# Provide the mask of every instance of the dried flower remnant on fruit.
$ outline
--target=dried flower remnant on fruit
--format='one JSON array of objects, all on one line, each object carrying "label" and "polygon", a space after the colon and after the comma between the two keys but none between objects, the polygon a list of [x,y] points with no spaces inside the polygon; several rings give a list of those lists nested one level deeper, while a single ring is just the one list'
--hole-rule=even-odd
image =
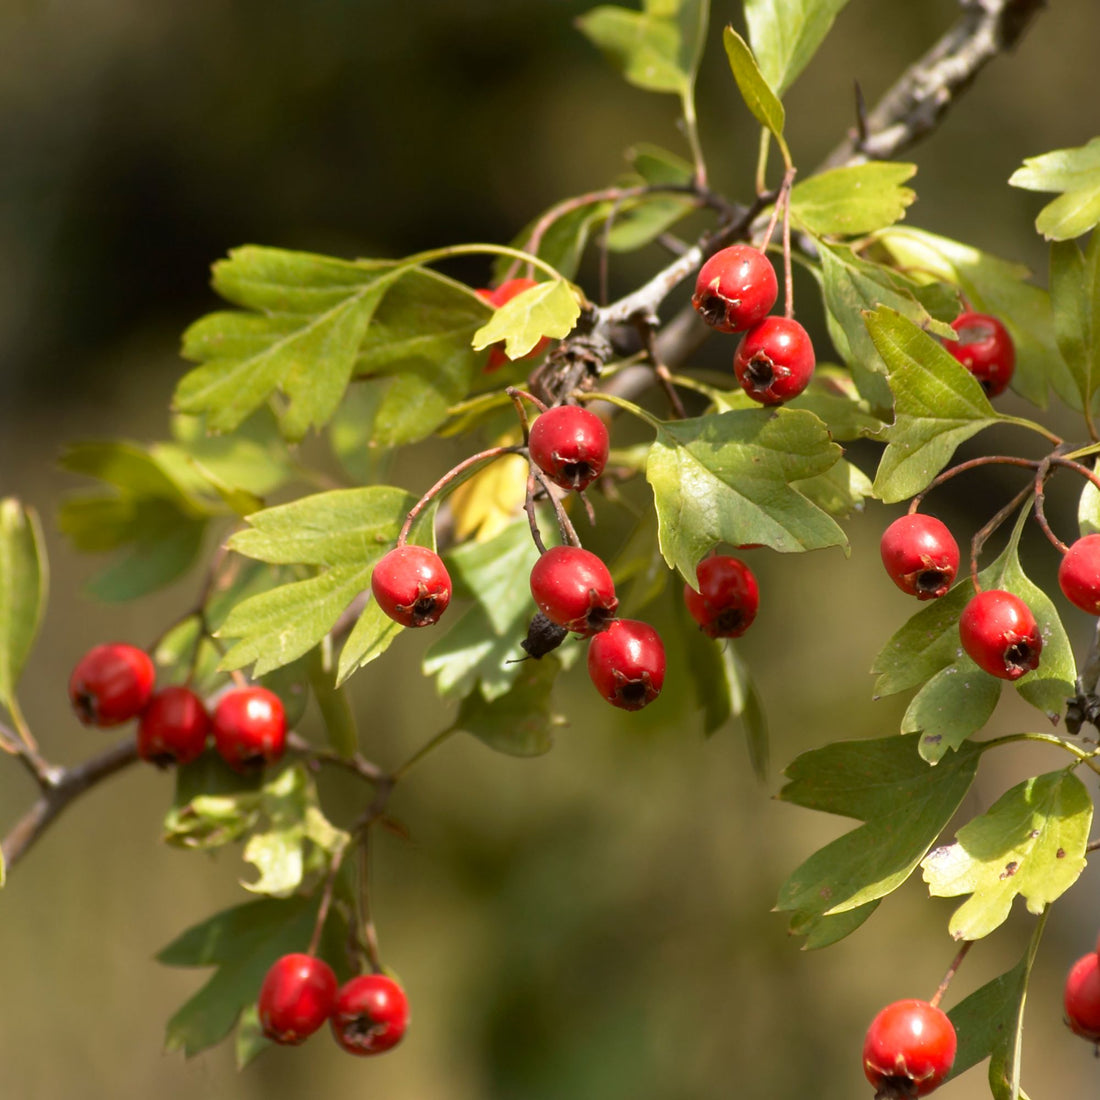
[{"label": "dried flower remnant on fruit", "polygon": [[151,699],[155,680],[155,669],[149,654],[134,646],[123,643],[108,643],[93,647],[79,660],[70,677],[68,689],[70,700],[78,717],[83,724],[106,728],[118,725],[139,715]]},{"label": "dried flower remnant on fruit", "polygon": [[597,415],[582,407],[570,405],[560,405],[549,409],[536,418],[530,430],[529,449],[531,460],[556,484],[568,490],[583,491],[604,471],[609,453],[609,438],[607,428]]},{"label": "dried flower remnant on fruit", "polygon": [[778,294],[778,284],[774,269],[764,253],[749,245],[736,244],[718,251],[704,263],[697,278],[692,304],[706,323],[720,332],[733,333],[746,330],[764,319],[774,305]]},{"label": "dried flower remnant on fruit", "polygon": [[685,583],[683,595],[686,607],[701,630],[711,638],[739,638],[754,622],[759,606],[759,592],[755,577],[747,565],[739,559],[730,556],[714,555],[700,561],[696,571],[698,591]]},{"label": "dried flower remnant on fruit", "polygon": [[416,628],[435,624],[449,605],[453,589],[450,576],[441,558],[429,548],[406,543],[391,550],[374,566],[371,578],[372,593],[381,610],[389,617],[403,626]]},{"label": "dried flower remnant on fruit", "polygon": [[626,710],[639,710],[653,702],[662,690],[666,668],[666,657],[663,644],[657,631],[648,624],[635,620],[620,619],[612,622],[606,631],[594,636],[589,643],[587,666],[591,680],[601,695],[614,706]]},{"label": "dried flower remnant on fruit", "polygon": [[946,1079],[954,1063],[957,1047],[955,1028],[945,1013],[925,1000],[909,999],[889,1004],[877,1014],[867,1031],[863,1051],[864,1074],[875,1089],[878,1100],[910,1100],[930,1093]]},{"label": "dried flower remnant on fruit", "polygon": [[1001,679],[1016,680],[1039,665],[1042,647],[1042,637],[1033,614],[1027,604],[1012,593],[1002,590],[988,590],[975,595],[965,607],[959,621],[960,640],[965,651],[981,669]]},{"label": "dried flower remnant on fruit", "polygon": [[957,544],[946,525],[934,517],[919,512],[900,517],[888,526],[880,540],[880,554],[887,573],[899,589],[922,600],[936,599],[946,594],[954,580],[959,566],[960,556]]},{"label": "dried flower remnant on fruit", "polygon": [[548,550],[538,558],[530,573],[530,590],[538,608],[550,621],[567,630],[585,636],[593,635],[605,629],[613,617],[618,605],[612,578],[606,566],[598,556],[579,547],[559,546]]},{"label": "dried flower remnant on fruit", "polygon": [[796,397],[806,388],[813,374],[815,359],[812,343],[804,328],[796,321],[782,317],[767,317],[744,334],[734,357],[734,372],[744,392],[755,401],[768,406],[779,405]]}]

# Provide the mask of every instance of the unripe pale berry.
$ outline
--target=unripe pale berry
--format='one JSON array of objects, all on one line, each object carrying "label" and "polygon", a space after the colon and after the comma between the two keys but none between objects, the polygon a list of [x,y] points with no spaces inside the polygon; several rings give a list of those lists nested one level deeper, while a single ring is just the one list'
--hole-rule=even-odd
[{"label": "unripe pale berry", "polygon": [[608,459],[609,437],[606,426],[596,414],[580,406],[562,405],[550,408],[535,419],[529,434],[529,449],[531,460],[556,484],[566,489],[582,491],[602,473]]},{"label": "unripe pale berry", "polygon": [[[496,310],[521,293],[537,285],[537,280],[523,277],[506,280],[495,288],[481,288],[476,290],[476,294]],[[490,346],[487,360],[484,368],[485,372],[491,372],[505,366],[511,362],[504,349],[503,342]],[[543,337],[534,348],[522,358],[529,359],[537,356],[551,343],[547,337]]]},{"label": "unripe pale berry", "polygon": [[1065,1022],[1074,1033],[1094,1042],[1100,1042],[1100,955],[1096,952],[1091,952],[1076,961],[1067,976],[1064,989],[1064,1002]]},{"label": "unripe pale berry", "polygon": [[663,686],[666,664],[664,646],[657,631],[646,623],[634,620],[619,619],[612,622],[605,631],[594,636],[589,643],[587,665],[591,680],[601,695],[614,706],[627,710],[639,710],[657,698]]},{"label": "unripe pale berry", "polygon": [[1042,638],[1033,614],[1027,604],[1012,593],[1002,590],[988,590],[975,595],[965,607],[959,620],[959,633],[963,648],[979,667],[996,677],[1013,681],[1038,666],[1042,647]]},{"label": "unripe pale berry", "polygon": [[320,1028],[332,1016],[337,998],[338,984],[335,974],[326,962],[309,954],[295,953],[282,956],[269,969],[262,984],[257,1003],[259,1017],[264,1036],[282,1045],[298,1045]]},{"label": "unripe pale berry", "polygon": [[863,1051],[864,1073],[880,1097],[900,1098],[926,1095],[935,1089],[948,1075],[954,1062],[957,1046],[955,1029],[947,1015],[926,1001],[912,999],[898,1001],[882,1009],[873,1020],[866,1034]]},{"label": "unripe pale berry", "polygon": [[445,566],[438,554],[426,547],[410,544],[394,547],[375,565],[371,579],[372,594],[381,609],[387,616],[406,627],[420,627],[433,624],[440,618],[451,600],[452,583]]},{"label": "unripe pale berry", "polygon": [[184,765],[197,759],[203,752],[211,725],[210,719],[201,699],[186,686],[169,686],[155,693],[142,713],[138,728],[137,739],[138,754],[142,759],[162,767],[172,764]]},{"label": "unripe pale berry", "polygon": [[934,517],[919,513],[899,517],[884,531],[880,544],[880,553],[886,572],[901,590],[922,600],[939,598],[948,591],[957,573],[960,557],[957,543],[946,525]]},{"label": "unripe pale berry", "polygon": [[731,333],[746,330],[765,318],[777,300],[778,286],[774,268],[763,252],[746,244],[735,244],[712,255],[703,265],[698,275],[692,303],[708,325],[722,332]]},{"label": "unripe pale berry", "polygon": [[734,356],[734,370],[738,381],[751,399],[765,405],[779,405],[794,398],[806,388],[813,374],[815,359],[812,343],[804,328],[795,320],[774,316],[766,318],[745,333]]},{"label": "unripe pale berry", "polygon": [[405,993],[399,984],[384,974],[372,973],[352,978],[338,992],[331,1021],[333,1035],[340,1046],[350,1053],[364,1056],[384,1052],[399,1043],[407,1028],[409,1020],[409,1006]]},{"label": "unripe pale berry", "polygon": [[1071,545],[1061,561],[1058,573],[1059,586],[1067,599],[1077,607],[1093,615],[1100,616],[1100,534],[1090,534],[1079,539]]},{"label": "unripe pale berry", "polygon": [[589,636],[605,629],[619,604],[608,568],[597,555],[578,547],[558,546],[548,550],[535,562],[530,575],[531,593],[539,609],[552,623],[583,636]]},{"label": "unripe pale berry", "polygon": [[744,562],[731,556],[716,555],[703,559],[698,565],[696,571],[698,592],[686,583],[684,589],[684,601],[690,614],[706,635],[712,638],[732,638],[741,636],[755,620],[759,603],[758,585],[752,572]]},{"label": "unripe pale berry", "polygon": [[219,700],[212,716],[214,742],[219,755],[235,770],[243,772],[277,761],[284,754],[286,743],[286,721],[284,707],[278,696],[261,685],[228,690]]},{"label": "unripe pale berry", "polygon": [[155,679],[155,668],[148,654],[134,646],[121,643],[96,645],[80,659],[71,674],[68,689],[71,702],[81,722],[103,728],[118,725],[138,715],[150,701]]},{"label": "unripe pale berry", "polygon": [[950,325],[958,335],[958,341],[944,341],[945,347],[979,382],[989,397],[995,397],[1006,389],[1014,372],[1015,360],[1014,344],[1006,328],[998,319],[987,314],[969,311],[958,316]]}]

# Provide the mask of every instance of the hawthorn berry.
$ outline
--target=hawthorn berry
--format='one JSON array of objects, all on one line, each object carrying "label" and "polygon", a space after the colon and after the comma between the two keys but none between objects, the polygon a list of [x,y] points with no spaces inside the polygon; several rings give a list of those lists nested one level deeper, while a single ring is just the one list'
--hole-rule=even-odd
[{"label": "hawthorn berry", "polygon": [[968,311],[959,315],[950,325],[958,335],[957,341],[945,341],[944,346],[976,379],[990,398],[1002,393],[1008,386],[1014,371],[1015,351],[1012,339],[1004,325],[995,317],[983,313]]},{"label": "hawthorn berry", "polygon": [[602,473],[608,459],[609,437],[606,426],[596,414],[585,408],[573,405],[561,405],[550,408],[535,419],[529,434],[529,451],[531,459],[554,483],[568,490],[582,491]]},{"label": "hawthorn berry", "polygon": [[371,973],[353,978],[338,990],[330,1026],[338,1044],[345,1050],[353,1054],[365,1056],[384,1052],[399,1043],[406,1031],[409,1019],[409,1007],[405,992],[397,982],[383,974]]},{"label": "hawthorn berry", "polygon": [[452,593],[452,582],[444,563],[437,553],[426,547],[406,543],[391,550],[375,565],[371,579],[372,593],[380,608],[387,616],[406,627],[419,627],[434,624],[448,607]]},{"label": "hawthorn berry", "polygon": [[552,623],[583,636],[590,636],[606,628],[618,605],[612,578],[606,565],[596,554],[578,547],[556,546],[539,556],[530,574],[531,593],[539,609]]},{"label": "hawthorn berry", "polygon": [[745,333],[735,353],[733,365],[737,380],[751,399],[765,405],[779,405],[799,395],[809,383],[815,366],[814,350],[808,334],[798,322],[784,317],[771,316],[758,323]]},{"label": "hawthorn berry", "polygon": [[876,1089],[876,1097],[901,1099],[928,1094],[945,1080],[954,1062],[957,1046],[957,1039],[954,1027],[944,1011],[923,1000],[907,999],[888,1005],[876,1015],[866,1034],[863,1051],[863,1064],[866,1077]]},{"label": "hawthorn berry", "polygon": [[748,329],[765,318],[775,303],[778,292],[777,278],[773,266],[762,251],[745,244],[735,244],[712,255],[703,265],[697,278],[692,304],[707,324],[721,332],[734,333]]},{"label": "hawthorn berry", "polygon": [[229,690],[218,701],[212,717],[213,736],[217,751],[233,770],[244,772],[276,761],[283,755],[286,745],[286,721],[284,707],[278,696],[262,686],[255,685]]},{"label": "hawthorn berry", "polygon": [[1002,679],[1015,680],[1038,666],[1042,647],[1042,638],[1033,614],[1025,602],[1013,594],[1003,590],[987,590],[976,595],[966,604],[959,621],[959,633],[963,648],[979,667],[991,674]]},{"label": "hawthorn berry", "polygon": [[68,688],[70,700],[82,724],[105,728],[120,724],[138,715],[145,708],[152,694],[155,678],[155,668],[148,654],[134,646],[122,643],[109,643],[95,646],[78,661],[70,677]]},{"label": "hawthorn berry", "polygon": [[1064,990],[1064,1008],[1066,1025],[1076,1034],[1094,1042],[1100,1042],[1100,955],[1094,951],[1078,959],[1067,974]]},{"label": "hawthorn berry", "polygon": [[753,622],[757,614],[759,599],[758,585],[752,572],[744,562],[731,556],[715,555],[704,559],[698,565],[696,571],[698,592],[686,583],[684,589],[684,600],[690,614],[706,635],[712,638],[732,638],[741,636]]},{"label": "hawthorn berry", "polygon": [[1090,534],[1079,539],[1071,545],[1061,561],[1058,573],[1059,586],[1067,599],[1077,607],[1094,615],[1100,615],[1100,534]]},{"label": "hawthorn berry", "polygon": [[663,686],[666,667],[666,659],[663,644],[657,631],[646,623],[634,620],[620,619],[610,623],[606,630],[594,636],[589,643],[587,662],[590,678],[601,695],[614,706],[627,710],[639,710],[657,698]]},{"label": "hawthorn berry", "polygon": [[[495,288],[481,288],[476,290],[476,294],[496,310],[521,293],[537,285],[537,280],[521,277],[506,280]],[[489,355],[484,368],[485,372],[492,372],[512,362],[505,352],[502,342],[489,347]],[[527,359],[537,356],[547,347],[550,341],[547,337],[543,337],[534,348],[522,358]]]},{"label": "hawthorn berry", "polygon": [[211,723],[209,716],[200,698],[186,686],[169,686],[153,694],[140,719],[137,736],[137,751],[142,759],[162,767],[173,764],[184,765],[198,758],[204,750]]},{"label": "hawthorn berry", "polygon": [[923,601],[941,597],[947,593],[957,573],[960,557],[958,546],[950,531],[943,522],[927,514],[916,513],[899,517],[887,527],[881,538],[880,549],[882,561],[888,575],[901,590]]},{"label": "hawthorn berry", "polygon": [[334,1013],[338,989],[338,981],[331,967],[321,959],[305,953],[292,953],[280,957],[268,970],[259,992],[257,1005],[262,1031],[267,1038],[284,1045],[298,1045],[320,1028]]}]

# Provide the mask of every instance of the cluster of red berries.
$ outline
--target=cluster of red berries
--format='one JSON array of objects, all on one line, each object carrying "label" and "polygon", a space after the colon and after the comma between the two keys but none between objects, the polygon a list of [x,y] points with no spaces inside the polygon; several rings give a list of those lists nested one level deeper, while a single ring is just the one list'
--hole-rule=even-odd
[{"label": "cluster of red berries", "polygon": [[397,1045],[406,1031],[409,1018],[409,1005],[404,991],[396,981],[381,973],[360,974],[340,987],[331,966],[312,954],[292,953],[279,958],[268,970],[258,996],[258,1013],[264,1036],[281,1045],[299,1045],[328,1021],[337,1043],[349,1053],[363,1056],[381,1053]]},{"label": "cluster of red berries", "polygon": [[788,317],[767,316],[777,300],[778,286],[774,269],[764,253],[750,245],[736,244],[716,252],[701,266],[692,300],[694,307],[710,326],[723,333],[744,333],[734,356],[734,372],[745,393],[755,401],[768,406],[780,405],[801,393],[809,383],[815,366],[814,348],[806,330],[796,321]]},{"label": "cluster of red berries", "polygon": [[1078,959],[1068,973],[1064,989],[1064,1004],[1065,1022],[1074,1033],[1090,1041],[1100,1044],[1100,937],[1098,937],[1096,949]]},{"label": "cluster of red berries", "polygon": [[868,1029],[863,1046],[863,1066],[866,1077],[876,1090],[876,1100],[907,1100],[928,1094],[944,1082],[953,1067],[957,1048],[956,1032],[948,1016],[932,1003],[917,999],[906,999],[889,1004],[877,1014]]},{"label": "cluster of red berries", "polygon": [[277,695],[258,685],[230,689],[220,697],[211,716],[199,696],[186,686],[168,686],[155,691],[155,668],[147,652],[122,642],[95,646],[78,661],[69,680],[69,699],[83,724],[107,729],[138,717],[137,748],[140,758],[162,767],[189,764],[201,755],[212,732],[217,753],[235,770],[243,773],[281,758],[286,746],[286,723],[283,705]]}]

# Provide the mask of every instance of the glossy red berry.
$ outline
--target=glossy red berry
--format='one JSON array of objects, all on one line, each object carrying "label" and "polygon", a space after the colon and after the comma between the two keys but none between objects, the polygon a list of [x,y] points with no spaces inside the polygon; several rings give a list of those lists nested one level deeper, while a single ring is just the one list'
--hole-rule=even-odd
[{"label": "glossy red berry", "polygon": [[751,399],[765,405],[778,405],[794,398],[804,390],[813,375],[815,359],[812,343],[804,328],[795,320],[774,316],[766,318],[744,334],[734,357],[734,370],[738,381]]},{"label": "glossy red berry", "polygon": [[703,265],[698,275],[692,301],[695,308],[709,325],[721,332],[732,333],[748,329],[766,317],[776,301],[778,289],[774,268],[763,252],[746,244],[735,244],[712,255]]},{"label": "glossy red berry", "polygon": [[[538,285],[536,280],[523,277],[506,280],[495,288],[479,288],[476,294],[495,309],[499,308],[524,291]],[[484,368],[486,372],[494,371],[512,362],[505,352],[503,344],[494,344],[489,349],[489,355]],[[544,336],[534,348],[522,358],[529,359],[537,356],[547,347],[550,341]]]},{"label": "glossy red berry", "polygon": [[438,554],[426,547],[406,544],[389,551],[374,567],[371,580],[372,593],[382,611],[393,620],[406,627],[419,627],[434,624],[448,607],[452,593],[452,582],[444,563]]},{"label": "glossy red berry", "polygon": [[609,569],[597,555],[578,547],[558,546],[548,550],[538,558],[530,574],[531,593],[539,609],[552,623],[584,636],[589,636],[605,629],[613,617],[618,603]]},{"label": "glossy red berry", "polygon": [[712,638],[730,638],[742,636],[755,619],[759,603],[759,594],[757,582],[749,567],[739,559],[729,556],[714,555],[701,561],[696,568],[698,592],[686,583],[684,589],[684,600],[689,612],[705,634]]},{"label": "glossy red berry", "polygon": [[863,1051],[864,1072],[880,1098],[903,1098],[927,1095],[945,1080],[954,1062],[957,1046],[955,1028],[945,1013],[924,1000],[910,999],[896,1002],[882,1009],[871,1023],[866,1035]]},{"label": "glossy red berry", "polygon": [[1091,952],[1076,961],[1067,976],[1064,989],[1064,1005],[1065,1021],[1074,1033],[1094,1042],[1100,1042],[1100,955],[1096,952]]},{"label": "glossy red berry", "polygon": [[529,449],[531,460],[556,484],[566,489],[582,491],[602,473],[608,459],[609,437],[606,426],[596,414],[580,406],[563,405],[550,408],[535,419],[529,434]]},{"label": "glossy red berry", "polygon": [[960,556],[958,546],[950,531],[942,521],[925,514],[917,513],[900,517],[888,526],[881,537],[880,550],[882,561],[888,575],[901,590],[922,600],[938,598],[946,594],[954,580],[959,566]]},{"label": "glossy red berry", "polygon": [[332,1016],[337,999],[338,983],[334,972],[326,962],[310,954],[294,953],[280,957],[268,970],[260,990],[257,1007],[262,1030],[267,1038],[284,1045],[298,1045],[316,1031]]},{"label": "glossy red berry", "polygon": [[1033,614],[1027,604],[1012,593],[1002,590],[988,590],[975,595],[965,607],[959,620],[959,633],[963,648],[980,668],[1001,679],[1015,680],[1038,666],[1042,647],[1042,638]]},{"label": "glossy red berry", "polygon": [[408,1026],[409,1010],[407,998],[400,985],[384,974],[370,973],[351,979],[339,990],[331,1022],[332,1031],[338,1043],[344,1050],[357,1055],[369,1055],[384,1052],[400,1042]]},{"label": "glossy red berry", "polygon": [[614,706],[627,710],[639,710],[657,698],[663,686],[666,666],[666,659],[663,644],[656,630],[644,622],[620,619],[612,622],[605,631],[594,636],[589,643],[587,662],[590,678],[601,695]]},{"label": "glossy red berry", "polygon": [[232,689],[224,694],[217,703],[212,718],[215,747],[224,760],[235,770],[243,772],[277,761],[283,755],[286,745],[286,721],[284,707],[278,696],[262,686],[254,685],[249,687]]},{"label": "glossy red berry", "polygon": [[958,335],[957,341],[945,341],[944,345],[951,355],[964,365],[981,385],[989,397],[995,397],[1006,389],[1014,372],[1015,360],[1014,344],[1005,326],[995,316],[969,311],[958,316],[950,325]]},{"label": "glossy red berry", "polygon": [[81,722],[103,728],[117,725],[137,716],[149,702],[155,681],[155,667],[147,653],[131,645],[111,642],[93,647],[79,660],[70,677],[68,690],[71,702]]},{"label": "glossy red berry", "polygon": [[1058,574],[1059,585],[1066,598],[1077,607],[1091,614],[1100,616],[1100,534],[1092,534],[1080,538],[1071,545],[1061,561]]},{"label": "glossy red berry", "polygon": [[162,767],[173,764],[184,765],[198,758],[204,750],[211,724],[209,716],[200,698],[185,686],[169,686],[155,693],[142,713],[137,734],[137,747],[140,758]]}]

